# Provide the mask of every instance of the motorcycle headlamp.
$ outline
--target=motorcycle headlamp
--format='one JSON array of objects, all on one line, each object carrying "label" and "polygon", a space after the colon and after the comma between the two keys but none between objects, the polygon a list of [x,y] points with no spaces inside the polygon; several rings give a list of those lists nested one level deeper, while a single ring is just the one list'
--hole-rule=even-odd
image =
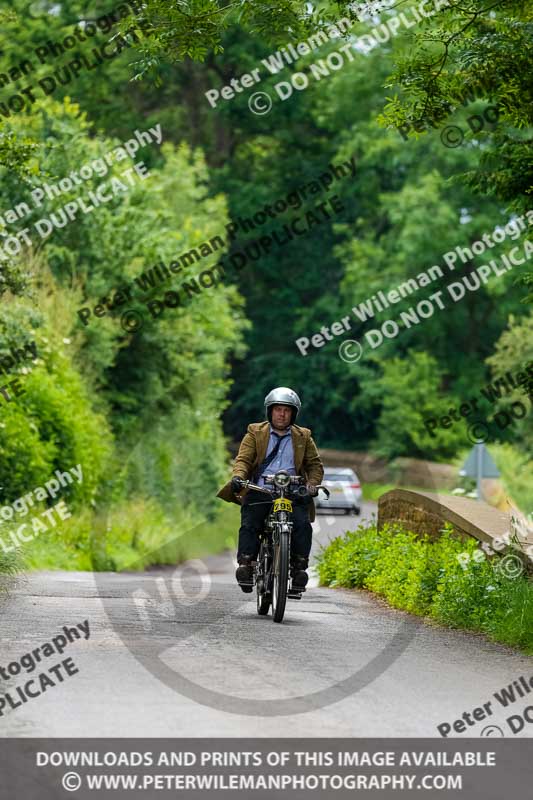
[{"label": "motorcycle headlamp", "polygon": [[290,483],[290,476],[288,472],[281,470],[274,475],[274,484],[279,488],[286,488]]}]

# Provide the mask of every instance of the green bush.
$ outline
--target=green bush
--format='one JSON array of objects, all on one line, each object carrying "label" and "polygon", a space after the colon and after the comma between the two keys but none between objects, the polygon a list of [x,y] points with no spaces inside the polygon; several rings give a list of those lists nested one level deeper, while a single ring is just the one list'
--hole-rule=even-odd
[{"label": "green bush", "polygon": [[56,469],[67,470],[79,463],[83,467],[83,483],[74,482],[63,490],[63,497],[90,502],[102,476],[110,452],[111,434],[104,417],[95,412],[81,378],[66,358],[55,356],[50,370],[40,365],[21,379],[24,394],[4,406],[0,429],[0,485],[2,489],[2,503],[6,504],[48,480]]},{"label": "green bush", "polygon": [[[239,507],[220,503],[211,522],[194,516],[187,509],[168,517],[155,501],[138,498],[113,505],[108,512],[93,514],[87,509],[41,534],[0,560],[0,573],[4,563],[13,571],[16,563],[28,569],[53,569],[95,571],[139,571],[155,564],[176,564],[188,559],[220,552],[228,546],[229,539],[235,536],[239,526]],[[12,542],[6,537],[7,545]]]},{"label": "green bush", "polygon": [[426,540],[419,539],[412,533],[397,532],[395,536],[389,539],[387,546],[380,549],[372,571],[367,579],[366,584],[369,589],[383,595],[389,602],[397,607],[414,612],[425,613],[427,606],[427,592],[423,591],[424,578],[427,572],[430,559],[429,546]]},{"label": "green bush", "polygon": [[82,484],[74,483],[65,489],[65,495],[87,502],[91,500],[102,477],[111,452],[112,435],[104,416],[95,411],[81,377],[66,357],[59,357],[56,353],[48,371],[41,369],[34,370],[25,382],[26,393],[21,397],[20,404],[38,432],[40,439],[54,450],[50,473],[57,469],[67,469],[80,463],[83,468],[83,480]]},{"label": "green bush", "polygon": [[522,647],[528,652],[533,652],[532,636],[533,622],[533,592],[531,584],[524,580],[517,580],[507,586],[505,602],[499,602],[496,607],[492,616],[485,620],[483,627],[485,633],[495,639],[507,645]]},{"label": "green bush", "polygon": [[457,552],[467,552],[470,556],[477,548],[477,543],[472,540],[441,550],[441,573],[431,607],[431,614],[440,621],[453,627],[461,627],[482,629],[483,625],[493,612],[498,600],[497,587],[497,573],[489,560],[477,561],[470,559],[466,569],[457,561]]},{"label": "green bush", "polygon": [[14,575],[19,572],[22,566],[20,556],[15,551],[11,552],[5,552],[2,548],[0,551],[0,592],[5,590],[7,586],[6,576]]},{"label": "green bush", "polygon": [[365,582],[372,570],[379,553],[379,545],[375,530],[372,526],[366,530],[362,523],[356,532],[348,533],[345,538],[338,537],[324,550],[319,563],[319,573],[322,584],[350,587],[352,586],[365,587]]},{"label": "green bush", "polygon": [[32,419],[25,414],[22,408],[14,403],[5,405],[0,423],[0,451],[2,455],[0,462],[0,480],[2,505],[8,503],[36,486],[40,485],[49,478],[57,451],[53,443],[41,440],[38,430]]},{"label": "green bush", "polygon": [[319,555],[318,569],[321,585],[367,588],[379,594],[395,607],[433,618],[446,625],[480,631],[498,641],[519,647],[533,654],[533,585],[524,577],[512,579],[497,569],[498,559],[475,561],[471,558],[464,569],[457,555],[466,552],[470,555],[479,547],[475,540],[462,541],[454,537],[452,528],[446,525],[437,541],[391,526],[385,526],[379,531],[374,523],[367,526],[363,524],[355,531],[334,539]]}]

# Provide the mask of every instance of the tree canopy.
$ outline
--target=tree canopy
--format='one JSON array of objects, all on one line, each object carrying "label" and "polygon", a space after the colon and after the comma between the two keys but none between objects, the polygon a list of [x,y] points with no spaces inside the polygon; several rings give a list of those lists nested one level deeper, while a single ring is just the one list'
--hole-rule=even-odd
[{"label": "tree canopy", "polygon": [[[30,477],[37,482],[67,458],[87,462],[87,492],[78,502],[107,506],[142,493],[172,514],[180,505],[211,514],[216,489],[227,473],[227,439],[240,439],[248,422],[263,418],[262,398],[275,385],[290,385],[303,397],[302,424],[310,426],[320,445],[442,460],[457,458],[470,444],[464,423],[430,433],[424,421],[466,401],[488,382],[531,360],[531,309],[524,300],[532,280],[528,263],[507,269],[415,325],[405,326],[373,351],[366,335],[456,281],[476,281],[477,270],[511,252],[523,253],[531,190],[531,8],[519,2],[450,2],[410,25],[406,2],[364,4],[287,2],[193,2],[93,3],[14,0],[2,13],[0,117],[1,210],[0,247],[27,225],[32,240],[0,263],[0,352],[35,340],[39,357],[14,371],[24,378],[26,395],[2,408],[0,481],[14,497]],[[35,204],[32,192],[46,184],[53,187],[136,136],[160,125],[162,143],[143,144],[135,155]],[[86,202],[140,160],[149,173],[90,210],[40,236],[38,220],[62,220],[67,203]],[[332,27],[341,18],[350,24],[290,61],[282,55],[277,74],[264,61]],[[515,456],[531,441],[531,414],[497,434]],[[259,81],[213,107],[205,95],[254,70]],[[350,328],[302,354],[295,341],[312,337],[346,317]],[[181,259],[181,268],[142,293],[137,279]],[[338,355],[343,338],[364,342],[364,357],[351,364]],[[99,315],[93,311],[125,288],[132,287],[131,301]],[[267,93],[273,103],[269,114],[254,113],[249,104],[253,91]],[[410,281],[417,287],[385,306],[380,299]],[[443,130],[452,126],[463,133],[460,147],[444,139]],[[380,29],[385,40],[370,48],[356,42]],[[219,266],[212,286],[198,286],[201,272]],[[477,248],[497,231],[504,231],[503,240]],[[283,81],[292,91],[284,101],[275,87]],[[293,85],[295,72],[307,77],[307,87]],[[15,223],[6,213],[19,206],[24,213]],[[166,291],[175,291],[174,306],[163,304]],[[92,309],[88,325],[78,315],[81,308]],[[134,321],[131,328],[121,317],[126,307]],[[361,320],[361,306],[373,311]]]}]

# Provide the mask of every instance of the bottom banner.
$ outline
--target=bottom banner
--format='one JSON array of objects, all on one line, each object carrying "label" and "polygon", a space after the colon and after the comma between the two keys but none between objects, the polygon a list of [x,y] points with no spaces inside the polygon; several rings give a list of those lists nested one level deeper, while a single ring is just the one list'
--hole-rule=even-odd
[{"label": "bottom banner", "polygon": [[509,741],[491,738],[442,741],[431,739],[3,739],[0,756],[0,798],[31,800],[52,800],[65,797],[161,798],[168,797],[231,797],[344,798],[366,795],[384,799],[405,796],[498,800],[513,793],[529,795],[533,779],[531,739]]}]

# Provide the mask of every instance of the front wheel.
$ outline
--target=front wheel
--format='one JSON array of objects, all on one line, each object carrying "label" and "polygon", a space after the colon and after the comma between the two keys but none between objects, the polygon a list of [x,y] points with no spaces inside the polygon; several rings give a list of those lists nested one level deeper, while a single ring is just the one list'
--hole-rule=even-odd
[{"label": "front wheel", "polygon": [[279,542],[275,547],[273,571],[273,587],[272,598],[273,620],[280,623],[283,619],[286,603],[289,572],[289,537],[285,534],[281,533]]}]

